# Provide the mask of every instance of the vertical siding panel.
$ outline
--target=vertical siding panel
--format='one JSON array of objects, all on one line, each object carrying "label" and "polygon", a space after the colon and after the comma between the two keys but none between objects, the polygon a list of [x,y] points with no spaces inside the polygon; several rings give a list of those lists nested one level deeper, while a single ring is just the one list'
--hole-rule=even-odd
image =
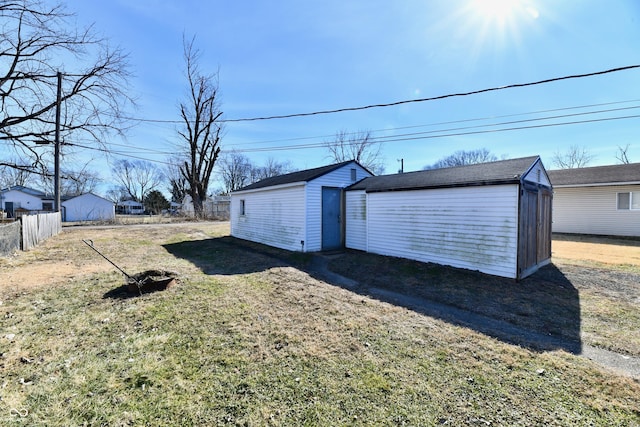
[{"label": "vertical siding panel", "polygon": [[617,210],[617,193],[622,192],[640,191],[640,185],[628,185],[626,186],[576,187],[554,188],[553,217],[552,232],[586,234],[630,236],[640,236],[640,210]]},{"label": "vertical siding panel", "polygon": [[367,194],[368,251],[381,254],[437,263],[507,277],[515,278],[517,269],[518,185],[472,187],[373,193]]}]

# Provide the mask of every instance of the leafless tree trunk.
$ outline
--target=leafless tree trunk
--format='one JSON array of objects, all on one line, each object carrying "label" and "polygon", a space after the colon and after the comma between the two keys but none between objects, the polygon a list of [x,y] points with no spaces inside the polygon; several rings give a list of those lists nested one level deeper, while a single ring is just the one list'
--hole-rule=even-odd
[{"label": "leafless tree trunk", "polygon": [[620,146],[618,146],[618,153],[616,154],[616,158],[620,164],[628,164],[632,163],[628,157],[627,153],[629,148],[629,144],[627,144],[624,148]]},{"label": "leafless tree trunk", "polygon": [[362,131],[355,133],[351,133],[344,130],[337,132],[333,140],[325,142],[325,146],[329,152],[328,158],[337,163],[351,160],[355,160],[375,174],[380,174],[384,172],[384,159],[382,155],[381,146],[379,142],[374,141],[369,131]]},{"label": "leafless tree trunk", "polygon": [[554,154],[552,160],[554,165],[560,169],[582,168],[587,166],[594,157],[595,156],[591,154],[583,147],[572,145],[564,154],[557,151]]},{"label": "leafless tree trunk", "polygon": [[[73,17],[61,5],[42,0],[0,1],[0,15],[2,19],[0,30],[0,140],[22,150],[21,156],[30,171],[49,170],[42,156],[42,150],[34,146],[34,142],[52,142],[55,130],[55,114],[58,70],[63,74],[61,104],[61,140],[72,140],[71,135],[77,138],[89,139],[98,143],[105,140],[105,135],[114,132],[122,132],[125,126],[122,113],[123,107],[132,101],[127,85],[128,76],[126,56],[120,49],[111,49],[106,41],[95,36],[91,28],[77,29],[73,24]],[[25,165],[7,165],[20,168]]]},{"label": "leafless tree trunk", "polygon": [[178,131],[186,146],[188,153],[180,168],[182,175],[187,181],[189,192],[193,200],[194,210],[197,217],[203,216],[203,202],[206,198],[209,184],[214,165],[220,153],[220,142],[222,130],[222,124],[218,121],[222,114],[219,107],[217,74],[205,75],[201,73],[198,66],[199,52],[194,46],[195,39],[189,41],[183,40],[186,75],[188,82],[188,99],[180,104],[180,113],[183,124],[183,129]]},{"label": "leafless tree trunk", "polygon": [[183,161],[183,160],[177,157],[169,158],[169,164],[166,168],[165,173],[169,186],[169,190],[171,194],[171,201],[181,203],[189,192],[186,178],[182,175],[180,167]]}]

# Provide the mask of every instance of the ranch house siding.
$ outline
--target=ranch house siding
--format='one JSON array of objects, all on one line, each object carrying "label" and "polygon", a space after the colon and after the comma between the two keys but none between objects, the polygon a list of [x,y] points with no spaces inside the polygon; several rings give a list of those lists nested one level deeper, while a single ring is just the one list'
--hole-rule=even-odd
[{"label": "ranch house siding", "polygon": [[[366,177],[371,176],[365,169],[354,163],[351,163],[324,175],[312,180],[307,183],[306,203],[307,205],[306,211],[307,215],[306,221],[307,233],[305,245],[305,251],[320,251],[322,248],[322,187],[331,187],[344,188]],[[352,181],[351,169],[355,169],[356,178]]]},{"label": "ranch house siding", "polygon": [[345,191],[345,198],[345,247],[365,251],[367,250],[367,208],[366,204],[367,196],[364,190],[359,190],[355,191]]},{"label": "ranch house siding", "polygon": [[617,193],[626,192],[640,192],[640,185],[622,185],[618,186],[554,187],[553,223],[552,228],[553,232],[584,234],[631,236],[640,236],[640,210],[617,210]]},{"label": "ranch house siding", "polygon": [[2,204],[1,208],[6,210],[6,202],[13,203],[14,209],[21,208],[29,210],[42,210],[43,208],[42,200],[38,197],[16,190],[11,190],[3,193],[1,198]]},{"label": "ranch house siding", "polygon": [[[285,188],[263,189],[252,191],[234,193],[231,199],[230,215],[231,219],[231,235],[238,238],[253,241],[288,250],[301,251],[301,241],[305,240],[305,183],[300,183],[299,185],[289,186]],[[240,210],[244,200],[244,216]]]},{"label": "ranch house siding", "polygon": [[518,223],[518,185],[495,185],[406,191],[368,193],[367,203],[368,251],[375,253],[453,266],[516,279]]}]

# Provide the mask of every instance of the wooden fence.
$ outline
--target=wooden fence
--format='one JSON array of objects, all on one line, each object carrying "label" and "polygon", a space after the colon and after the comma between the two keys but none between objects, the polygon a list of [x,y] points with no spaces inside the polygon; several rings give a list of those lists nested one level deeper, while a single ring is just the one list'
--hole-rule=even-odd
[{"label": "wooden fence", "polygon": [[32,248],[41,242],[61,232],[62,226],[60,213],[46,213],[48,214],[24,215],[21,217],[22,229],[22,250],[27,250]]}]

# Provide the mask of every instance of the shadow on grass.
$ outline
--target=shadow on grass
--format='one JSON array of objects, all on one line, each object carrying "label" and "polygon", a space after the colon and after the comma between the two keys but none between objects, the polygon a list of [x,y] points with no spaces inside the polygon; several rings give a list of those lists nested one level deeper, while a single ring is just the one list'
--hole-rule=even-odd
[{"label": "shadow on grass", "polygon": [[222,238],[166,244],[165,249],[174,256],[186,259],[198,266],[205,274],[233,275],[264,271],[274,267],[293,266],[327,283],[334,285],[458,325],[468,327],[505,342],[541,351],[560,349],[577,354],[581,353],[580,324],[580,304],[578,291],[559,269],[550,264],[520,282],[513,280],[439,265],[348,250],[329,256],[287,251],[226,236]]}]

